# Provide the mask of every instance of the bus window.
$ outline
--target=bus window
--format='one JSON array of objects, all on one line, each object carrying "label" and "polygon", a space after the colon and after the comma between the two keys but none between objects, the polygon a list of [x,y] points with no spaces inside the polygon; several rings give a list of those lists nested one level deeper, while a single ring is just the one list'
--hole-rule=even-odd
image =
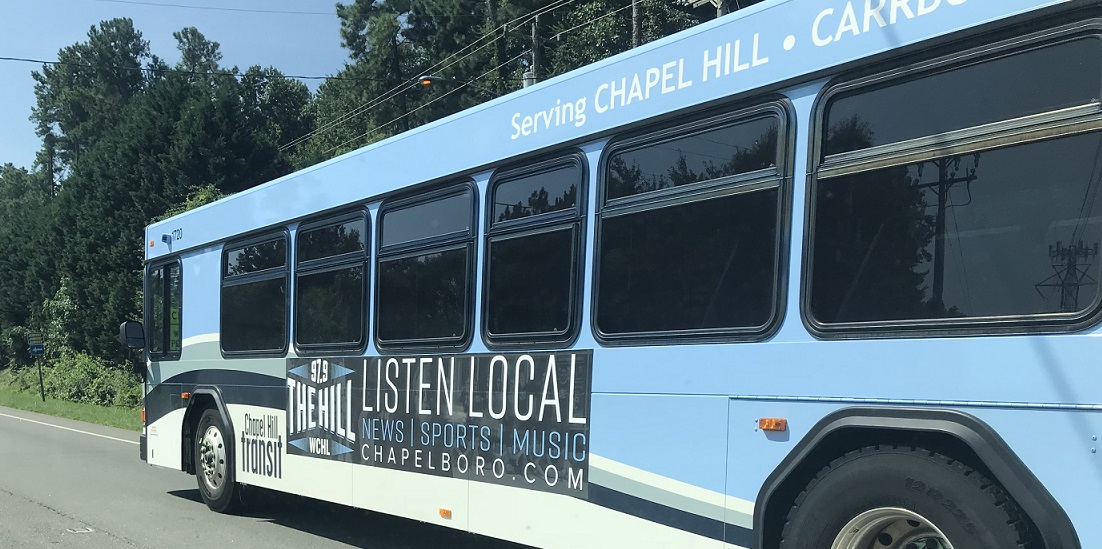
[{"label": "bus window", "polygon": [[380,248],[378,254],[376,300],[376,335],[379,346],[384,348],[411,347],[465,347],[469,341],[473,299],[472,283],[474,200],[474,189],[464,185],[461,192],[424,197],[384,205],[380,214]]},{"label": "bus window", "polygon": [[486,287],[484,297],[484,328],[487,340],[497,344],[543,341],[565,343],[576,335],[579,292],[578,281],[582,232],[581,225],[584,211],[578,196],[584,196],[585,171],[580,154],[504,172],[491,182],[486,265]]},{"label": "bus window", "polygon": [[147,315],[148,321],[147,345],[151,360],[166,360],[179,358],[182,344],[181,335],[182,283],[179,262],[173,262],[149,268],[147,283]]},{"label": "bus window", "polygon": [[269,355],[282,355],[286,350],[288,328],[287,309],[288,296],[287,237],[285,233],[261,237],[239,245],[228,245],[223,255],[223,274],[221,296],[221,344],[223,352],[234,354]]},{"label": "bus window", "polygon": [[613,146],[603,173],[605,203],[599,217],[596,311],[596,325],[602,338],[734,336],[759,337],[768,330],[778,314],[781,192],[781,115],[775,111],[742,118],[729,117]]},{"label": "bus window", "polygon": [[302,351],[362,350],[365,342],[366,295],[367,221],[363,212],[303,225],[296,234],[295,303],[295,345]]},{"label": "bus window", "polygon": [[[841,98],[828,100],[823,113],[823,156],[812,194],[809,315],[823,330],[857,328],[856,323],[916,329],[942,328],[983,323],[988,330],[1026,324],[1071,322],[1090,314],[1099,304],[1097,251],[1102,238],[1102,200],[1097,165],[1102,145],[1102,131],[1060,130],[1077,106],[1097,104],[1102,83],[1102,41],[1086,38],[1047,46],[844,92]],[[1004,94],[999,102],[984,98],[987,89],[1020,89],[1014,79],[1044,80],[1039,92]],[[905,108],[884,107],[902,95],[915,100]],[[831,152],[860,151],[856,159],[837,161]]]}]

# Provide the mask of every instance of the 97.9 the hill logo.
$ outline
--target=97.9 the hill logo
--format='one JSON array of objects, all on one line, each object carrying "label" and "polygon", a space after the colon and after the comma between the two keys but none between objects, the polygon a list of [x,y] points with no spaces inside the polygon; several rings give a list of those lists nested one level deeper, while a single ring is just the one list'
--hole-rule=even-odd
[{"label": "97.9 the hill logo", "polygon": [[353,381],[353,370],[332,359],[315,359],[307,361],[288,360],[287,383],[288,396],[287,411],[288,453],[296,455],[304,455],[351,461],[356,443],[356,429],[358,422],[358,412],[352,409]]},{"label": "97.9 the hill logo", "polygon": [[288,361],[288,387],[287,424],[290,453],[437,476],[459,478],[588,498],[590,441],[589,417],[591,393],[592,350],[528,353],[354,357]]}]

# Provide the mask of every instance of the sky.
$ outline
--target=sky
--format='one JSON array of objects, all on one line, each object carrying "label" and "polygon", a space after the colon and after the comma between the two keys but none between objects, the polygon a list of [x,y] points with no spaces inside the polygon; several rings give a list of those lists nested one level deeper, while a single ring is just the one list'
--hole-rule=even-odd
[{"label": "sky", "polygon": [[[89,28],[104,20],[128,16],[149,43],[152,52],[173,65],[180,59],[172,33],[193,25],[209,39],[221,43],[222,66],[246,68],[253,65],[272,66],[288,75],[321,76],[333,75],[344,66],[348,54],[340,45],[338,18],[335,14],[336,0],[0,0],[0,56],[50,61],[57,59],[57,52],[66,46],[86,41]],[[41,64],[0,60],[0,165],[10,163],[30,169],[41,143],[29,118],[35,99],[31,71],[41,70]],[[305,80],[311,90],[316,90],[320,80]],[[310,13],[270,13],[274,11],[303,12]]]}]

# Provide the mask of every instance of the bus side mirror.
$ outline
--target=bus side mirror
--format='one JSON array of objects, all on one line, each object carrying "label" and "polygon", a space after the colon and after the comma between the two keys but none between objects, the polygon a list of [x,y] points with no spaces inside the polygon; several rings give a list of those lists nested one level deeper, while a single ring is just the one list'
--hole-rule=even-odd
[{"label": "bus side mirror", "polygon": [[134,350],[141,349],[145,347],[144,329],[142,323],[137,321],[125,321],[120,325],[119,340],[127,349]]}]

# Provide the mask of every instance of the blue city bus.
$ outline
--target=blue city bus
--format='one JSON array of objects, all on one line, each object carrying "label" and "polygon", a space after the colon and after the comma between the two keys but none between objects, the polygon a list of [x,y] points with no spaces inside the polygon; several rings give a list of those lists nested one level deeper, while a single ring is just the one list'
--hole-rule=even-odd
[{"label": "blue city bus", "polygon": [[1102,273],[1102,2],[1094,0],[767,0],[761,3],[150,226],[146,229],[144,342],[147,355],[142,456],[148,463],[194,474],[209,507],[231,512],[245,485],[269,488],[541,547],[947,548],[1101,548],[1102,443],[1102,374],[1098,369]]}]

